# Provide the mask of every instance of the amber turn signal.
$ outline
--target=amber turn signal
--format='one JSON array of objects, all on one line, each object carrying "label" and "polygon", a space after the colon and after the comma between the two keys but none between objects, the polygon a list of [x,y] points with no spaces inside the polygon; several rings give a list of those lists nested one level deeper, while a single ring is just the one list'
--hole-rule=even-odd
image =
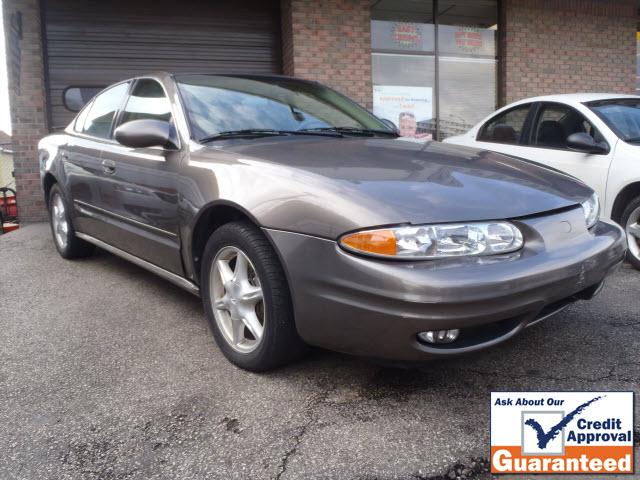
[{"label": "amber turn signal", "polygon": [[394,256],[397,252],[396,239],[394,231],[386,229],[374,230],[352,233],[341,238],[340,242],[342,246],[357,252],[361,252],[371,254],[390,256]]}]

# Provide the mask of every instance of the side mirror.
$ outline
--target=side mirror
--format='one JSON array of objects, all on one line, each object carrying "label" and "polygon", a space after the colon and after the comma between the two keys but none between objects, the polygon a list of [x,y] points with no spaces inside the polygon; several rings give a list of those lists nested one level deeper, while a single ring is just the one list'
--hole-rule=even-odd
[{"label": "side mirror", "polygon": [[176,148],[176,142],[172,133],[172,127],[168,122],[164,121],[149,119],[141,119],[127,122],[119,126],[115,131],[115,139],[122,145],[133,148],[145,148],[157,146],[168,148]]},{"label": "side mirror", "polygon": [[576,151],[585,153],[600,154],[607,153],[609,149],[605,142],[596,143],[592,136],[584,132],[578,132],[572,134],[567,138],[566,143],[569,149]]},{"label": "side mirror", "polygon": [[105,88],[101,86],[72,86],[66,88],[63,92],[62,96],[63,98],[63,104],[67,110],[74,112],[79,112],[95,95]]},{"label": "side mirror", "polygon": [[398,128],[391,120],[383,118],[380,119],[382,123],[394,132],[399,133],[399,129]]}]

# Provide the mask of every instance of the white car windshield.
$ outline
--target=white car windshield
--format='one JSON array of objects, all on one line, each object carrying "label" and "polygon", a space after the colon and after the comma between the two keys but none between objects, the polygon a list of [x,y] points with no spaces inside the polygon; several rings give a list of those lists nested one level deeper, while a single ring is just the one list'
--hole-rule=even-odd
[{"label": "white car windshield", "polygon": [[585,104],[600,117],[618,137],[627,142],[632,143],[640,143],[640,98],[636,99],[615,99],[591,102]]}]

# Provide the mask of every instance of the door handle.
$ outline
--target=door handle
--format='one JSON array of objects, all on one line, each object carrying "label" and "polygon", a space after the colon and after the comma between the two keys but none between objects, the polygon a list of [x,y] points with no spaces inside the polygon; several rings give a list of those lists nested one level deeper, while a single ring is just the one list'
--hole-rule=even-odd
[{"label": "door handle", "polygon": [[116,170],[116,165],[114,161],[106,159],[102,161],[102,166],[105,173],[110,174],[114,174]]}]

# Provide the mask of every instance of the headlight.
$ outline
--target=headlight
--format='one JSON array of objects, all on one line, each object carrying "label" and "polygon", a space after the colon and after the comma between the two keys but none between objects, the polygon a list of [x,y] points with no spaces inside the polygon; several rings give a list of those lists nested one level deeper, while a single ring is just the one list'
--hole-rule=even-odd
[{"label": "headlight", "polygon": [[466,256],[492,255],[516,251],[523,246],[523,235],[516,226],[507,222],[474,223],[409,226],[361,231],[345,235],[339,239],[340,246],[348,250],[359,253],[382,257],[391,257],[401,259],[429,259]]},{"label": "headlight", "polygon": [[592,227],[597,223],[599,219],[600,207],[598,195],[594,192],[592,196],[587,200],[581,204],[585,217],[586,224],[588,229]]}]

